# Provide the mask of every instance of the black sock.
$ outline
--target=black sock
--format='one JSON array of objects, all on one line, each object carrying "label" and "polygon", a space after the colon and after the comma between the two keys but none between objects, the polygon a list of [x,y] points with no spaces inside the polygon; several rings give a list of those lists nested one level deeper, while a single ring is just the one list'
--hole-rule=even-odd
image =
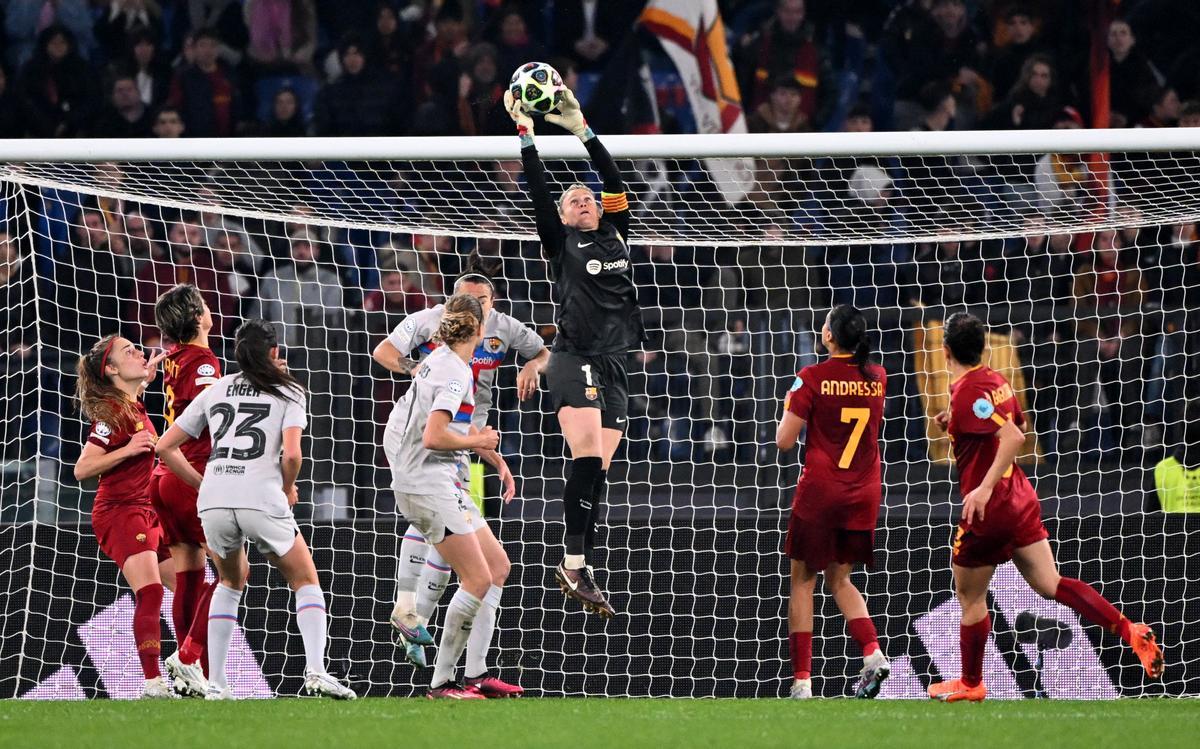
[{"label": "black sock", "polygon": [[599,457],[586,457],[573,460],[563,495],[566,535],[565,539],[566,553],[572,555],[584,554],[584,540],[592,519],[591,515],[594,504],[593,495],[597,474],[601,473],[602,461]]},{"label": "black sock", "polygon": [[595,529],[599,521],[606,496],[607,469],[597,472],[592,494],[592,504],[587,527],[583,541],[585,552],[590,555],[594,547]]}]

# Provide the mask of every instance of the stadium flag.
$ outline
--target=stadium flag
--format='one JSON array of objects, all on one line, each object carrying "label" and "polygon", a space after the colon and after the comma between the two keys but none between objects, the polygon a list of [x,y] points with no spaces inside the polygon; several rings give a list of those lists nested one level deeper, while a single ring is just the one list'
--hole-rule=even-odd
[{"label": "stadium flag", "polygon": [[[726,42],[726,32],[715,0],[650,0],[637,22],[655,36],[676,69],[686,91],[699,134],[748,132],[735,75]],[[744,200],[754,185],[754,160],[747,158],[730,159],[705,159],[705,164],[725,200],[732,205]]]}]

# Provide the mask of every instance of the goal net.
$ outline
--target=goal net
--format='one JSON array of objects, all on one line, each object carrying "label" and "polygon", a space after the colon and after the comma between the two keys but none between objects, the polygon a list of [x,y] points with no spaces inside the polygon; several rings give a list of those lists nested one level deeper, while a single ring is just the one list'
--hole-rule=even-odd
[{"label": "goal net", "polygon": [[[501,507],[495,479],[484,480],[485,507],[514,564],[502,604],[492,661],[501,675],[543,695],[776,697],[787,692],[787,564],[782,552],[791,498],[803,455],[777,453],[773,437],[783,398],[798,369],[817,360],[816,335],[830,306],[850,302],[865,311],[889,379],[882,443],[885,482],[874,570],[854,572],[894,668],[882,696],[916,699],[931,681],[959,674],[957,610],[949,568],[950,536],[960,503],[946,441],[927,425],[948,399],[940,326],[948,313],[968,308],[990,324],[989,362],[1012,382],[1031,421],[1022,461],[1038,490],[1061,570],[1094,585],[1130,618],[1154,625],[1167,654],[1166,675],[1151,684],[1120,640],[1033,593],[1010,563],[998,569],[988,598],[994,625],[985,665],[989,696],[1073,698],[1200,694],[1200,564],[1197,486],[1197,316],[1200,312],[1200,135],[1174,130],[781,136],[606,137],[626,176],[633,217],[629,240],[650,340],[628,357],[632,403],[627,437],[613,465],[595,564],[619,616],[603,623],[562,598],[551,575],[562,554],[565,447],[545,393],[519,404],[513,364],[502,366],[491,419],[518,484],[518,499]],[[128,590],[95,544],[88,519],[95,486],[71,476],[86,426],[70,401],[75,359],[99,336],[116,331],[149,348],[158,345],[152,302],[177,281],[197,284],[215,313],[214,349],[230,372],[232,332],[243,318],[265,316],[281,326],[286,358],[311,393],[298,517],[330,600],[330,669],[370,696],[418,694],[430,677],[407,664],[388,627],[403,519],[396,514],[380,439],[389,409],[408,384],[374,364],[369,351],[406,315],[442,300],[472,250],[497,265],[498,307],[552,339],[555,302],[520,171],[515,137],[423,140],[54,141],[4,144],[0,172],[0,292],[6,317],[0,414],[0,696],[42,698],[131,697],[141,693]],[[284,581],[252,551],[252,574],[230,665],[234,694],[261,697],[299,692],[304,654]],[[813,692],[846,695],[861,663],[831,598],[818,588]],[[538,140],[553,183],[599,183],[574,139]],[[145,400],[161,431],[164,396],[156,383]]]}]

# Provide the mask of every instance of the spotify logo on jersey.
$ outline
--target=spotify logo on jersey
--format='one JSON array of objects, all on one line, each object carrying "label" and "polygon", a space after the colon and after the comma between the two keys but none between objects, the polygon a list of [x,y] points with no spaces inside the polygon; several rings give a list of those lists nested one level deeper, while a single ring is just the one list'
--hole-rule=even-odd
[{"label": "spotify logo on jersey", "polygon": [[585,267],[588,273],[592,275],[596,275],[600,273],[602,269],[602,262],[597,259],[591,259],[586,262]]}]

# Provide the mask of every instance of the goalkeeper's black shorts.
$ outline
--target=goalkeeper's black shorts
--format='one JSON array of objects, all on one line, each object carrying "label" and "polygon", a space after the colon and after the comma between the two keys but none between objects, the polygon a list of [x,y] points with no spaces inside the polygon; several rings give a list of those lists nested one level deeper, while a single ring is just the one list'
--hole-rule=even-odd
[{"label": "goalkeeper's black shorts", "polygon": [[604,428],[623,430],[627,427],[628,411],[628,377],[625,364],[626,354],[604,354],[584,356],[568,352],[555,351],[552,355],[546,373],[546,381],[555,412],[566,406],[578,408],[599,408],[602,414],[602,424]]}]

